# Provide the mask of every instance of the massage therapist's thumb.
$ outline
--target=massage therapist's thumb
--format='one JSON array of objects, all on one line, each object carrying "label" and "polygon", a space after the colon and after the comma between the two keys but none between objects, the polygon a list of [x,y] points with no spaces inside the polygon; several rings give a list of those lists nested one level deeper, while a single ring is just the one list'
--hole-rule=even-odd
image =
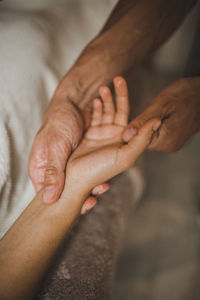
[{"label": "massage therapist's thumb", "polygon": [[52,144],[50,148],[49,147],[48,159],[46,168],[45,173],[44,188],[43,197],[43,201],[48,204],[49,204],[53,203],[59,199],[59,197],[63,190],[64,184],[64,175],[66,163],[68,159],[68,157],[71,151],[71,148],[69,147],[68,151],[61,151],[61,149],[58,149],[58,143],[56,144]]},{"label": "massage therapist's thumb", "polygon": [[46,169],[45,176],[44,188],[43,195],[43,201],[48,204],[54,203],[54,202],[58,200],[59,197],[62,192],[64,184],[64,171],[59,170],[53,165],[48,165]]}]

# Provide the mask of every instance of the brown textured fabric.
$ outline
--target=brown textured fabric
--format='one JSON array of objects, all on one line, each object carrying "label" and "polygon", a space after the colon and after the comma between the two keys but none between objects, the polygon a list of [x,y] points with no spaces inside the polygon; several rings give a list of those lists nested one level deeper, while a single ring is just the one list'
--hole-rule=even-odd
[{"label": "brown textured fabric", "polygon": [[120,243],[127,216],[135,197],[134,192],[134,183],[128,173],[116,177],[113,181],[111,190],[103,196],[96,207],[88,215],[80,217],[77,223],[58,252],[52,265],[46,275],[44,281],[36,298],[38,300],[58,300],[65,299],[69,300],[108,299],[110,294],[115,271],[115,267],[120,247]]}]

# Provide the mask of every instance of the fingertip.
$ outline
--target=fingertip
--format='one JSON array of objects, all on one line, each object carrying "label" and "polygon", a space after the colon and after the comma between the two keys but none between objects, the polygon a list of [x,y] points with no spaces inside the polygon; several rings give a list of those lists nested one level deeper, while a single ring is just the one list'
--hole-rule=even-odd
[{"label": "fingertip", "polygon": [[106,182],[107,183],[103,183],[102,186],[103,189],[105,193],[107,191],[110,189],[110,184]]},{"label": "fingertip", "polygon": [[109,94],[110,90],[107,86],[102,86],[99,88],[99,92],[102,97],[103,97]]},{"label": "fingertip", "polygon": [[161,120],[157,118],[157,120],[156,118],[153,126],[153,131],[156,131],[160,128],[161,124]]},{"label": "fingertip", "polygon": [[138,131],[139,130],[135,127],[130,127],[126,129],[125,129],[123,133],[122,134],[122,139],[125,140],[123,141],[127,143],[128,142],[134,137],[137,135]]},{"label": "fingertip", "polygon": [[128,94],[128,88],[126,82],[124,78],[120,76],[116,76],[113,81],[115,90],[116,98],[116,104],[117,110],[115,118],[115,124],[121,126],[127,126],[128,122],[128,119],[130,111],[130,106]]},{"label": "fingertip", "polygon": [[92,194],[96,196],[100,195],[106,192],[110,189],[110,184],[106,183],[102,183],[104,184],[101,184],[97,186],[92,190]]},{"label": "fingertip", "polygon": [[126,80],[121,76],[116,76],[113,80],[114,85],[118,87],[124,84],[126,85]]},{"label": "fingertip", "polygon": [[85,201],[85,202],[82,207],[81,210],[80,214],[83,215],[87,213],[96,205],[97,201],[97,199],[95,197],[91,196]]},{"label": "fingertip", "polygon": [[128,94],[128,89],[126,81],[123,77],[119,76],[118,76],[116,77],[115,77],[113,81],[116,92],[118,94],[122,96],[126,96],[127,98]]}]

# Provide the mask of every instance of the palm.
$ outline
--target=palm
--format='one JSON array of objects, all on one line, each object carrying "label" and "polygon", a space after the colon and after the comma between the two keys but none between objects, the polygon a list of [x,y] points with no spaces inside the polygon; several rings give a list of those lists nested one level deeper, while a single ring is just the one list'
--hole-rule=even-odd
[{"label": "palm", "polygon": [[159,120],[151,120],[140,129],[136,137],[127,144],[124,144],[120,135],[128,123],[129,106],[127,88],[124,80],[123,89],[118,89],[115,86],[116,96],[116,110],[115,110],[112,97],[109,89],[106,87],[106,93],[100,93],[102,98],[102,103],[99,98],[94,100],[93,114],[91,124],[77,149],[72,154],[68,163],[66,173],[66,183],[73,186],[76,181],[76,187],[87,194],[96,186],[127,169],[134,163],[137,158],[147,147],[152,136],[153,124],[155,128],[155,121]]},{"label": "palm", "polygon": [[116,125],[110,125],[106,125],[90,127],[86,133],[81,143],[77,149],[72,156],[72,159],[77,158],[75,159],[80,158],[86,155],[87,154],[91,154],[97,150],[104,149],[106,146],[111,145],[122,143],[121,134],[124,128],[124,127]]},{"label": "palm", "polygon": [[[96,98],[93,103],[93,111],[91,124],[77,149],[72,154],[68,163],[68,170],[72,177],[81,182],[90,182],[93,187],[107,180],[115,174],[117,170],[115,164],[116,156],[118,149],[122,144],[121,134],[124,128],[128,124],[129,107],[128,92],[126,82],[122,79],[120,79],[120,86],[115,85],[116,99],[116,108],[115,110],[113,99],[109,88],[105,87],[100,88],[100,92],[102,100]],[[84,180],[78,180],[82,177],[84,176]]]},{"label": "palm", "polygon": [[100,141],[104,140],[108,142],[109,143],[116,140],[119,141],[119,140],[122,141],[121,137],[120,136],[125,126],[121,126],[116,124],[104,124],[106,125],[96,126],[90,127],[86,133],[84,139],[89,140],[95,140],[97,143],[98,139]]},{"label": "palm", "polygon": [[127,125],[129,112],[129,104],[127,91],[125,85],[124,95],[120,95],[116,90],[117,110],[115,111],[113,100],[109,89],[107,87],[102,97],[103,104],[99,99],[95,99],[94,102],[93,112],[91,124],[77,149],[73,154],[70,160],[78,159],[90,153],[90,158],[94,157],[95,151],[100,150],[104,150],[107,146],[122,143],[121,134],[126,125]]}]

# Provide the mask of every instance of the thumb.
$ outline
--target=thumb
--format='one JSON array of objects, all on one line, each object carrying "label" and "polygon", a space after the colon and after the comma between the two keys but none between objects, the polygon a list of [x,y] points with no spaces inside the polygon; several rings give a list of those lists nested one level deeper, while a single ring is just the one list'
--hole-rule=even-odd
[{"label": "thumb", "polygon": [[153,116],[148,116],[148,120],[143,113],[129,123],[125,128],[122,133],[122,139],[127,143],[135,136],[136,136],[140,128],[149,120],[153,118]]},{"label": "thumb", "polygon": [[63,151],[62,152],[56,144],[50,146],[48,154],[48,160],[45,172],[44,188],[43,197],[43,201],[48,204],[53,203],[58,200],[59,197],[63,189],[64,185],[64,177],[65,179],[64,173],[68,157],[71,151],[71,150],[70,146],[67,150]]},{"label": "thumb", "polygon": [[129,123],[122,133],[122,139],[127,143],[135,136],[136,136],[140,128],[148,121],[154,119],[159,119],[160,117],[160,115],[158,111],[157,112],[157,107],[155,106],[150,105],[150,106],[146,108],[143,112]]},{"label": "thumb", "polygon": [[156,132],[157,131],[161,124],[161,120],[157,118],[155,118],[147,122],[141,127],[136,136],[131,139],[128,144],[127,144],[122,147],[122,153],[123,157],[126,157],[126,164],[128,168],[132,165],[133,165],[136,160],[149,145],[153,136],[154,132]]}]

